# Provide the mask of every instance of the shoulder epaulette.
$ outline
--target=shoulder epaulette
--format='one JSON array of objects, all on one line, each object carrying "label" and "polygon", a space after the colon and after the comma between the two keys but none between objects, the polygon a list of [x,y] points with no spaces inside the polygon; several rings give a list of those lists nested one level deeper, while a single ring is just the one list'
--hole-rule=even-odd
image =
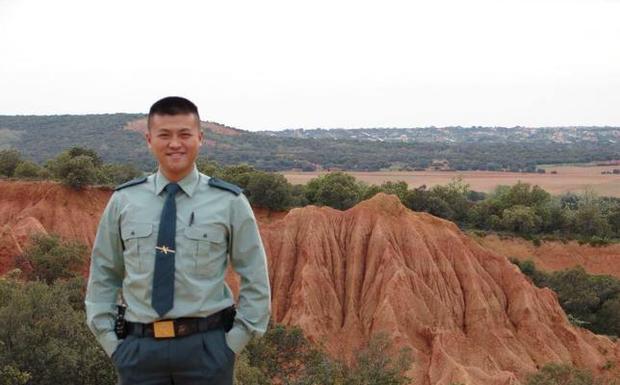
[{"label": "shoulder epaulette", "polygon": [[215,178],[210,178],[208,181],[208,185],[214,187],[229,191],[237,195],[241,194],[243,191],[243,189],[231,183]]},{"label": "shoulder epaulette", "polygon": [[141,184],[147,181],[147,177],[143,176],[129,181],[117,186],[116,186],[114,190],[116,191],[132,186],[136,185]]}]

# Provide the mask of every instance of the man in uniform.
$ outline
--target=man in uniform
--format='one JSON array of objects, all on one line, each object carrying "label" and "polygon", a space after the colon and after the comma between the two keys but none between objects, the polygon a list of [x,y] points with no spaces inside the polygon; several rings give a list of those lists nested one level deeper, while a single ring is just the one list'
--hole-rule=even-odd
[{"label": "man in uniform", "polygon": [[[149,148],[159,163],[158,171],[152,175],[134,180],[117,187],[102,215],[92,251],[90,273],[85,301],[88,325],[117,368],[120,384],[184,384],[232,384],[234,360],[253,336],[261,336],[266,330],[270,313],[270,291],[265,254],[251,207],[238,187],[198,172],[195,164],[203,139],[198,111],[191,101],[178,97],[167,97],[156,102],[150,109],[146,139]],[[237,311],[235,315],[233,294],[223,278],[229,261],[241,279]],[[115,320],[120,293],[126,305],[126,333],[115,333]]]}]

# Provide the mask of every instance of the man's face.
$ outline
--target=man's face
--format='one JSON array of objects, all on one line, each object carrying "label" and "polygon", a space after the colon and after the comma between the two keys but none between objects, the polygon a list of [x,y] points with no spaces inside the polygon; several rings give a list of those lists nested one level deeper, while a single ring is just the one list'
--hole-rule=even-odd
[{"label": "man's face", "polygon": [[159,163],[160,171],[165,175],[168,180],[176,182],[180,180],[188,174],[192,169],[202,143],[203,135],[200,130],[198,120],[194,114],[181,114],[179,115],[155,115],[151,116],[148,130],[146,136],[148,146]]}]

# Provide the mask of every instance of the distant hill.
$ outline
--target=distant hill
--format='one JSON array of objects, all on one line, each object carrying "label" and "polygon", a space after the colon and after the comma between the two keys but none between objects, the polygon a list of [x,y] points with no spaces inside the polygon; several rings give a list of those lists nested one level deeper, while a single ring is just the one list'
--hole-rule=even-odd
[{"label": "distant hill", "polygon": [[[384,169],[435,169],[536,171],[537,165],[546,164],[619,160],[620,156],[620,128],[610,127],[523,128],[480,127],[412,128],[393,129],[383,128],[350,130],[338,129],[295,130],[250,132],[213,122],[203,122],[202,126],[206,133],[206,144],[200,153],[222,164],[250,163],[260,169],[269,171],[299,169],[306,170],[329,169],[374,171]],[[72,146],[82,146],[95,149],[106,162],[131,163],[146,170],[153,168],[155,164],[144,144],[143,133],[146,127],[144,114],[118,114],[33,116],[0,116],[0,149],[16,148],[27,158],[42,162],[55,156],[63,150]]]},{"label": "distant hill", "polygon": [[344,140],[356,140],[376,142],[406,142],[443,143],[533,143],[537,144],[546,143],[569,144],[590,143],[613,144],[620,143],[620,127],[520,127],[457,127],[392,128],[348,129],[290,129],[279,131],[261,131],[260,133],[272,136],[302,138]]}]

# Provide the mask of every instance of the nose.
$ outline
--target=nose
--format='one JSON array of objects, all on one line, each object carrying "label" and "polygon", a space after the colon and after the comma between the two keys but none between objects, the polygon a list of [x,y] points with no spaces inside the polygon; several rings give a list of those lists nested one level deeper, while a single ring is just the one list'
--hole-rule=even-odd
[{"label": "nose", "polygon": [[175,136],[173,136],[170,141],[168,145],[169,147],[173,148],[177,148],[181,146],[179,139]]}]

